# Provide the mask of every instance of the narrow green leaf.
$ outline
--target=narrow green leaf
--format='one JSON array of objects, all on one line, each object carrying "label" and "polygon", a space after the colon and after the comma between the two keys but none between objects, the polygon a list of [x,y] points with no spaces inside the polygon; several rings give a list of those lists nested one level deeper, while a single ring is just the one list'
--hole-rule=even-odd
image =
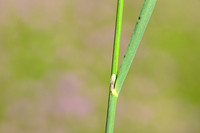
[{"label": "narrow green leaf", "polygon": [[117,91],[118,95],[122,87],[124,81],[130,68],[132,62],[135,56],[137,50],[142,38],[146,28],[151,16],[155,6],[156,2],[156,0],[145,0],[145,1],[142,8],[137,22],[131,38],[130,42],[128,46],[123,60],[118,73],[117,76],[115,87]]}]

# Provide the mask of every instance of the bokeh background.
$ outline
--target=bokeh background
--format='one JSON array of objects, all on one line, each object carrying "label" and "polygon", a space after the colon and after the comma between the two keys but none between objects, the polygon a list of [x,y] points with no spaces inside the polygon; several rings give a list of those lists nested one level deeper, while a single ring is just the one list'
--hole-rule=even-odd
[{"label": "bokeh background", "polygon": [[[100,133],[104,132],[106,117],[108,90],[110,75],[116,7],[116,0],[14,0],[0,0],[0,133]],[[200,133],[200,7],[200,0],[158,0],[156,7],[127,78],[120,95],[116,114],[115,133]],[[121,42],[120,61],[121,62],[123,55],[128,44],[142,5],[144,0],[125,0]]]}]

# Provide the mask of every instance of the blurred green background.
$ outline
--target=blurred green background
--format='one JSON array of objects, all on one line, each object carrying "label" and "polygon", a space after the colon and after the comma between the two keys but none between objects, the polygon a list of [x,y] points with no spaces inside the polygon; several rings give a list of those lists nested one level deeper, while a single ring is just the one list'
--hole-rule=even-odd
[{"label": "blurred green background", "polygon": [[[0,0],[0,133],[100,133],[104,132],[106,117],[108,90],[110,75],[115,18],[116,4],[116,0],[75,0],[71,1],[67,0]],[[158,0],[156,7],[127,78],[120,95],[117,108],[115,128],[115,133],[200,133],[200,35],[200,0]],[[125,0],[122,33],[120,57],[120,63],[131,36],[132,32],[144,0]]]}]

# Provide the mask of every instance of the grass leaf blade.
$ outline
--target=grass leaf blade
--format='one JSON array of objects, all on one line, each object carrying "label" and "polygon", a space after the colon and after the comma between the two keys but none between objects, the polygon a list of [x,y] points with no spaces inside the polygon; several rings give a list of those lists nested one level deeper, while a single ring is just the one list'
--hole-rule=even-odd
[{"label": "grass leaf blade", "polygon": [[134,58],[139,45],[141,41],[146,28],[151,16],[155,6],[157,0],[145,0],[145,1],[141,10],[140,15],[137,22],[134,30],[129,44],[126,51],[125,56],[120,67],[119,71],[117,75],[116,84],[115,86],[118,93],[118,95],[122,87],[124,81],[126,77],[131,65]]}]

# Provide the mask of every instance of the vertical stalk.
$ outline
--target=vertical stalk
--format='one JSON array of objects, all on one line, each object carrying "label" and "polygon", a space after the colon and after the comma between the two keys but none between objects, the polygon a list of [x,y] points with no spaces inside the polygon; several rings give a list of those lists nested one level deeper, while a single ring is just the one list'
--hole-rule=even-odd
[{"label": "vertical stalk", "polygon": [[120,46],[120,41],[121,31],[122,23],[123,7],[123,0],[118,0],[117,7],[116,21],[115,28],[115,34],[114,38],[113,53],[112,62],[111,75],[113,74],[117,75],[118,67],[119,52]]},{"label": "vertical stalk", "polygon": [[116,107],[118,95],[116,92],[115,85],[116,76],[118,71],[118,67],[119,53],[120,44],[121,30],[122,25],[123,7],[123,0],[118,0],[117,7],[116,21],[115,28],[114,42],[113,49],[112,65],[111,70],[111,80],[109,90],[109,94],[108,105],[107,114],[106,127],[105,132],[108,133],[113,133],[115,117]]},{"label": "vertical stalk", "polygon": [[107,112],[107,117],[106,126],[105,133],[113,133],[114,128],[115,114],[116,110],[117,98],[119,98],[113,95],[112,94],[111,92],[109,95],[108,109]]}]

